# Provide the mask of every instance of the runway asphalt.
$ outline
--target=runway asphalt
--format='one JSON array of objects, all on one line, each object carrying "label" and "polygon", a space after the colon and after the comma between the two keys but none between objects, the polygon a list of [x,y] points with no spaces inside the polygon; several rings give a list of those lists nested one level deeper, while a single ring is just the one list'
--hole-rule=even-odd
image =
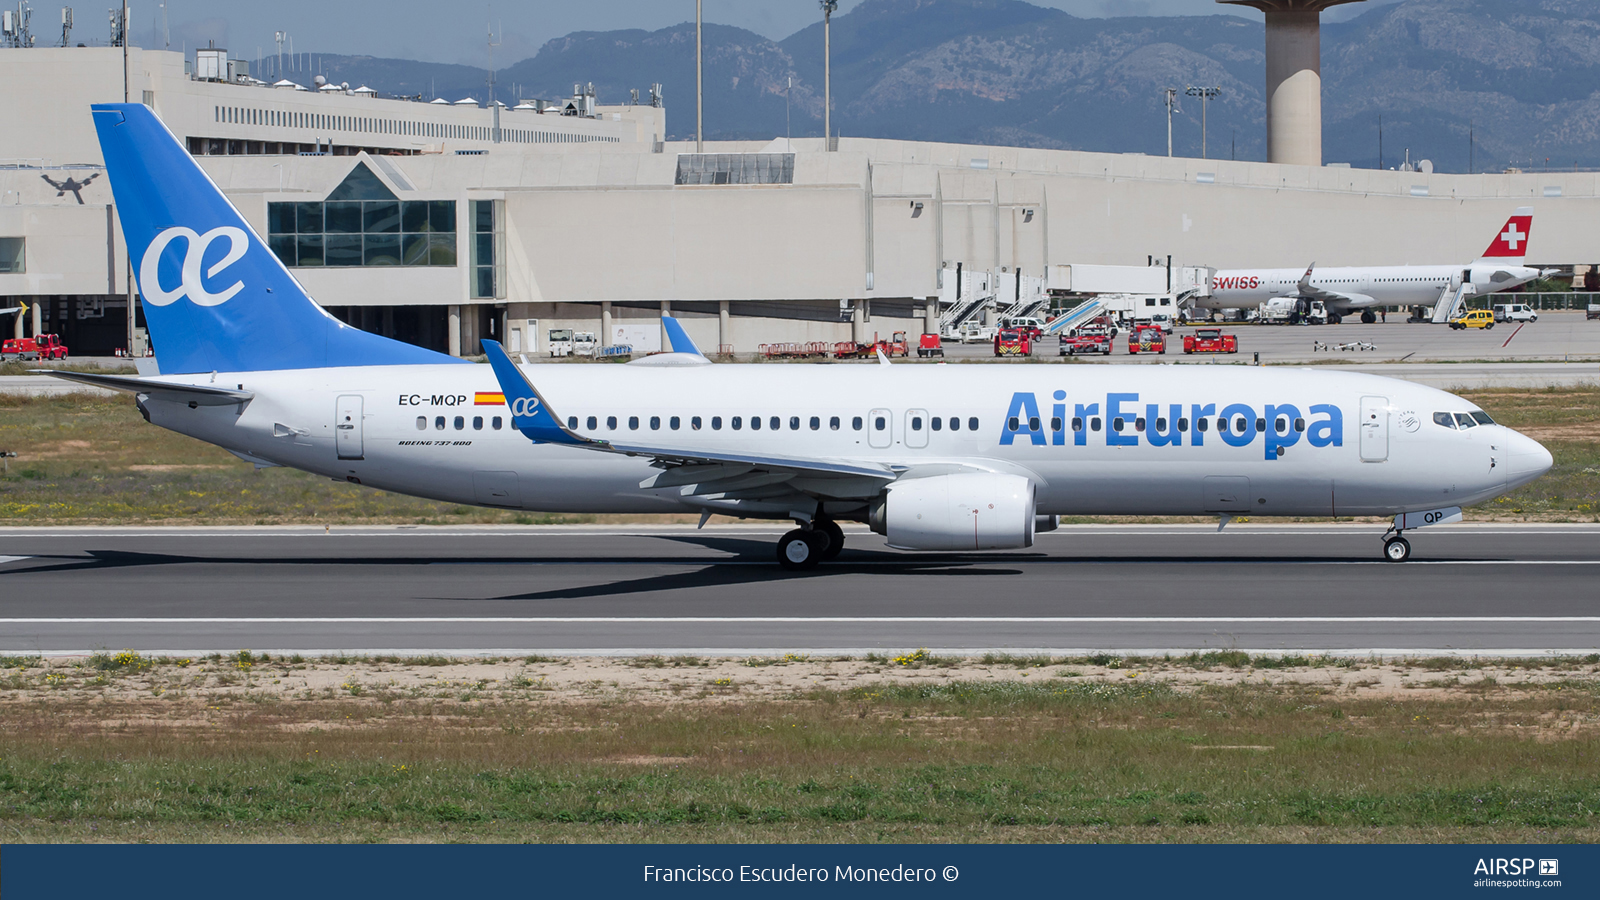
[{"label": "runway asphalt", "polygon": [[842,557],[809,573],[785,573],[772,562],[778,527],[466,527],[5,529],[0,535],[0,652],[65,654],[124,648],[185,654],[248,649],[273,652],[624,653],[760,654],[786,651],[855,652],[926,647],[942,652],[1156,653],[1227,648],[1258,652],[1583,654],[1600,651],[1600,525],[1462,525],[1412,531],[1413,561],[1399,565],[1379,560],[1383,525],[1250,525],[1212,526],[1077,526],[1042,535],[1030,550],[971,554],[913,554],[888,550],[879,536],[852,530]]}]

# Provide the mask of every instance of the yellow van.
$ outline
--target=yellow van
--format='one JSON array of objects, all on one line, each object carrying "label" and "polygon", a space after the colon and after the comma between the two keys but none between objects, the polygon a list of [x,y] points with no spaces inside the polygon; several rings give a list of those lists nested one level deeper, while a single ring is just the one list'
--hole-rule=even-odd
[{"label": "yellow van", "polygon": [[1450,320],[1449,324],[1452,329],[1480,328],[1491,329],[1495,326],[1494,317],[1492,310],[1472,310],[1457,318]]}]

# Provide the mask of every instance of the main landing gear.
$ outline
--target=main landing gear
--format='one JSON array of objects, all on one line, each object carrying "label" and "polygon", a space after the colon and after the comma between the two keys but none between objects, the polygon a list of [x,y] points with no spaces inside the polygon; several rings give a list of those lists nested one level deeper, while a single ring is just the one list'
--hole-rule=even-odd
[{"label": "main landing gear", "polygon": [[830,561],[838,556],[844,545],[844,535],[841,527],[830,519],[817,519],[807,528],[803,526],[784,534],[777,546],[777,560],[783,569],[793,571],[810,569],[824,561]]}]

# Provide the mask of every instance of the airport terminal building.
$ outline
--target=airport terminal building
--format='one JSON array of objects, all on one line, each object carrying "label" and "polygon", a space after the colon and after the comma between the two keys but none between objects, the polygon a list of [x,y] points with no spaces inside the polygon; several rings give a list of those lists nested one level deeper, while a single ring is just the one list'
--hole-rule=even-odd
[{"label": "airport terminal building", "polygon": [[43,331],[61,333],[76,354],[107,354],[127,345],[128,265],[89,110],[90,103],[132,100],[150,105],[319,303],[352,325],[452,353],[473,355],[486,336],[528,353],[543,353],[551,328],[593,331],[602,342],[657,348],[661,312],[672,311],[701,346],[746,354],[764,343],[861,339],[930,327],[953,298],[956,272],[981,273],[1003,288],[1042,283],[1048,267],[1067,264],[1144,266],[1152,257],[1211,267],[1468,263],[1515,207],[1536,208],[1529,263],[1562,267],[1600,258],[1592,224],[1600,218],[1600,173],[1457,175],[852,138],[754,142],[666,142],[665,106],[657,100],[608,106],[583,88],[556,102],[495,109],[468,98],[386,99],[356,87],[261,83],[213,52],[190,63],[180,53],[129,48],[126,78],[122,48],[0,49],[0,307],[37,303]]}]

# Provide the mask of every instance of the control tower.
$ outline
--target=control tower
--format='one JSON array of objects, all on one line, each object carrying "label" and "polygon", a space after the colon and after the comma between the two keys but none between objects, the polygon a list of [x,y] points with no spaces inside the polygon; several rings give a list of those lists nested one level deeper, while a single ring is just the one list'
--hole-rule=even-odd
[{"label": "control tower", "polygon": [[1314,166],[1322,166],[1322,139],[1320,57],[1320,13],[1333,5],[1364,0],[1217,0],[1221,3],[1247,6],[1261,10],[1265,14],[1266,92],[1269,162]]}]

